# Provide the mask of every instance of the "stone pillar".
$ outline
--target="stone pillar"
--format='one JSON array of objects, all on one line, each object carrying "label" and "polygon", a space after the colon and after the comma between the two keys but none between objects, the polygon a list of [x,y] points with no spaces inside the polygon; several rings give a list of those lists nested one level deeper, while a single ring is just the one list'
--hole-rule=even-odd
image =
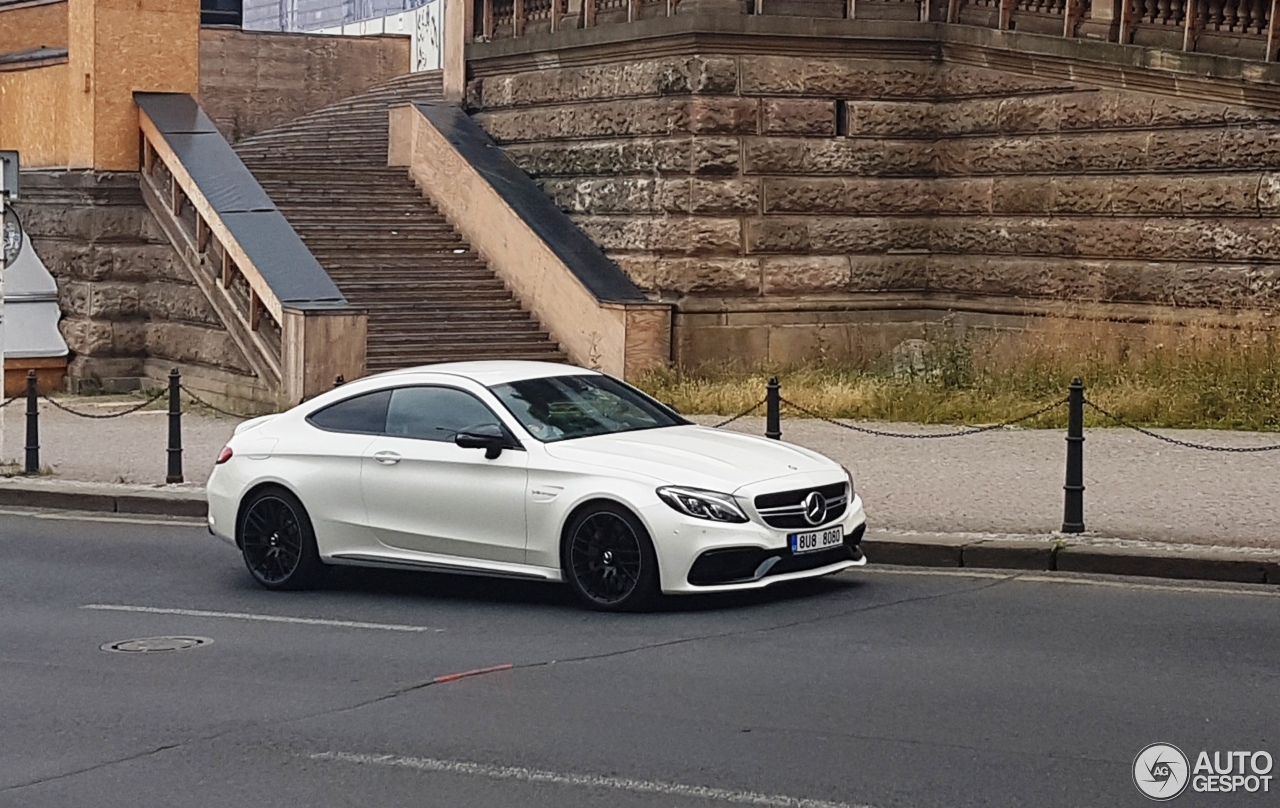
[{"label": "stone pillar", "polygon": [[198,93],[199,82],[199,4],[191,0],[68,0],[68,53],[67,123],[70,135],[70,167],[130,171],[138,169],[139,150],[138,113],[132,94],[137,91]]},{"label": "stone pillar", "polygon": [[454,103],[461,103],[465,96],[466,76],[465,48],[467,40],[467,17],[472,11],[472,0],[445,0],[443,34],[443,91],[445,100]]}]

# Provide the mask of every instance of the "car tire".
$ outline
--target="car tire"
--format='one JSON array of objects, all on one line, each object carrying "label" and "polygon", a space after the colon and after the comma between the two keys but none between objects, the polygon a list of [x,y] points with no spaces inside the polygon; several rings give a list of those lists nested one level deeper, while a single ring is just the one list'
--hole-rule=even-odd
[{"label": "car tire", "polygon": [[562,566],[565,579],[579,601],[589,608],[601,611],[640,611],[654,606],[660,595],[660,579],[656,554],[649,534],[637,517],[625,507],[613,503],[602,502],[589,505],[576,513],[565,528],[562,544]]},{"label": "car tire", "polygon": [[313,527],[306,509],[298,498],[287,490],[275,487],[259,490],[249,498],[242,509],[237,527],[237,541],[247,568],[254,580],[267,589],[278,590],[297,590],[315,587],[325,576],[329,568],[320,560]]}]

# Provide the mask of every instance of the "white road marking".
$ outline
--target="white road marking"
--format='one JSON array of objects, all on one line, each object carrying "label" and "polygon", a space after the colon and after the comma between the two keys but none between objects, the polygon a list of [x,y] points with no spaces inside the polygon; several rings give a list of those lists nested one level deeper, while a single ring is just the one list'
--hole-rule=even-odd
[{"label": "white road marking", "polygon": [[206,519],[194,517],[131,515],[107,512],[52,512],[33,509],[0,509],[0,516],[13,516],[34,518],[38,519],[140,525],[205,527]]},{"label": "white road marking", "polygon": [[904,568],[892,569],[868,566],[850,570],[851,573],[956,577],[984,579],[1008,579],[1023,582],[1065,584],[1169,592],[1248,596],[1280,598],[1280,587],[1273,587],[1269,590],[1248,587],[1267,586],[1262,584],[1240,584],[1240,589],[1217,586],[1205,586],[1178,584],[1148,583],[1111,580],[1087,577],[1068,577],[1072,574],[1055,575],[1023,572],[1012,570],[1006,572],[974,571],[959,568],[943,569],[916,569]]},{"label": "white road marking", "polygon": [[421,626],[310,618],[231,612],[124,605],[88,604],[79,607],[86,610],[171,615],[205,618],[236,619],[250,621],[326,626],[416,633],[441,632],[445,629]]},{"label": "white road marking", "polygon": [[461,761],[391,755],[377,755],[330,751],[310,755],[310,759],[413,769],[422,771],[482,777],[497,780],[510,780],[534,783],[608,789],[637,793],[656,794],[671,797],[685,797],[732,804],[759,806],[767,808],[873,808],[869,806],[823,800],[664,782],[650,781],[601,775],[553,772],[522,767],[493,765]]}]

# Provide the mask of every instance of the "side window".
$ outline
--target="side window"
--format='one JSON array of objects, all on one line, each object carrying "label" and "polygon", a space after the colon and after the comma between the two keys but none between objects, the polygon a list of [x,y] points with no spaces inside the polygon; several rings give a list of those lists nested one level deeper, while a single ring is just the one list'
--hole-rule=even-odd
[{"label": "side window", "polygon": [[392,393],[386,421],[387,435],[446,442],[451,442],[457,433],[485,425],[500,425],[500,421],[487,406],[471,394],[453,388],[424,386],[397,388]]},{"label": "side window", "polygon": [[385,430],[389,403],[391,399],[391,391],[385,390],[353,397],[329,406],[309,416],[307,420],[318,428],[330,431],[372,434],[381,434]]}]

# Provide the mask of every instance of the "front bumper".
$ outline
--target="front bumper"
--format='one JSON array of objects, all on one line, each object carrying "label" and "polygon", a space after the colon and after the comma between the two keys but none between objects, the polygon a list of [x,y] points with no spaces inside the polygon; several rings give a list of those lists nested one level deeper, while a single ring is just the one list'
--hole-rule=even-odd
[{"label": "front bumper", "polygon": [[774,529],[753,521],[745,524],[711,523],[686,517],[673,520],[674,511],[664,504],[660,510],[644,513],[658,552],[663,592],[670,594],[730,591],[762,588],[787,581],[824,576],[867,563],[860,547],[866,522],[861,499],[856,494],[840,522],[813,529],[842,527],[845,539],[842,545],[812,553],[793,554],[788,546],[787,531]]}]

